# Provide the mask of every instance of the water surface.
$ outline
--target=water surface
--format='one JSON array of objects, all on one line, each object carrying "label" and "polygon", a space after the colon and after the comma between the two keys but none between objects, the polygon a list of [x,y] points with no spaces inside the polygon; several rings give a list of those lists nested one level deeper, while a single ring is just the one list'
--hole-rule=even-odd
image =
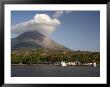
[{"label": "water surface", "polygon": [[47,64],[47,65],[45,64],[43,65],[12,65],[11,68],[11,76],[14,77],[99,77],[100,75],[100,69],[99,67],[89,66],[62,66],[64,67],[60,66],[51,65]]}]

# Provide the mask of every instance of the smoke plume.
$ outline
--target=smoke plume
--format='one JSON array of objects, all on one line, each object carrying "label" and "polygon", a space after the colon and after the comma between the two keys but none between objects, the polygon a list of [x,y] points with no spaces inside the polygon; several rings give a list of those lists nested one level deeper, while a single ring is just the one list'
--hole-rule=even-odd
[{"label": "smoke plume", "polygon": [[29,21],[18,24],[15,25],[11,27],[12,34],[19,35],[27,31],[35,31],[35,30],[42,34],[46,36],[48,36],[55,31],[56,27],[62,23],[56,18],[52,18],[46,14],[36,14],[33,19],[29,20]]}]

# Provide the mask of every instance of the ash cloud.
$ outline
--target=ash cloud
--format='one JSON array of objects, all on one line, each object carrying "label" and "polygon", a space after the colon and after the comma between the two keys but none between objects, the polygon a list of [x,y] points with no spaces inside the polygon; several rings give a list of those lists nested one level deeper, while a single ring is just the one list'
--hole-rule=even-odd
[{"label": "ash cloud", "polygon": [[56,10],[52,17],[54,18],[58,18],[64,14],[67,14],[73,12],[70,10],[65,10],[67,11],[59,10],[57,12]]},{"label": "ash cloud", "polygon": [[11,27],[12,34],[14,34],[18,36],[19,35],[27,31],[35,31],[35,30],[42,34],[46,36],[48,36],[54,32],[57,26],[61,24],[61,22],[56,18],[52,18],[46,14],[36,14],[33,19],[29,20],[29,21],[18,24],[15,25]]}]

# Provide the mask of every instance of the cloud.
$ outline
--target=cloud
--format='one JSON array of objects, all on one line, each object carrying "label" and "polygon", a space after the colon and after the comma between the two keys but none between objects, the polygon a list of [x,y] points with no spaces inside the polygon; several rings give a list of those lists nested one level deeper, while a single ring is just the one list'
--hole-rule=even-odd
[{"label": "cloud", "polygon": [[57,12],[56,10],[52,17],[54,18],[58,18],[64,14],[67,14],[73,12],[70,10],[65,10],[67,11],[59,10]]},{"label": "cloud", "polygon": [[58,18],[65,12],[63,11],[56,11],[52,17],[54,18]]},{"label": "cloud", "polygon": [[29,21],[14,25],[13,27],[12,25],[12,29],[10,30],[12,30],[12,34],[20,35],[21,34],[27,31],[35,31],[35,30],[46,36],[48,36],[55,31],[56,27],[62,23],[58,20],[59,19],[53,18],[54,19],[50,18],[47,14],[36,14],[33,19],[29,20]]},{"label": "cloud", "polygon": [[65,13],[67,14],[72,12],[72,10],[66,10]]}]

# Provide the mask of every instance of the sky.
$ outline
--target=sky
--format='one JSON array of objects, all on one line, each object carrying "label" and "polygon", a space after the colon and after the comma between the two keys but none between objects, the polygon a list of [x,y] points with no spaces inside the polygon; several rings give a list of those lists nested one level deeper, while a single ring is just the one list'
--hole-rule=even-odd
[{"label": "sky", "polygon": [[27,30],[28,30],[32,28],[37,30],[41,33],[48,36],[50,38],[70,49],[75,51],[79,50],[84,51],[100,51],[100,11],[12,11],[11,14],[11,23],[12,29],[11,27],[12,33],[11,38],[16,37],[16,36],[21,34],[21,32],[25,32],[27,28]]}]

